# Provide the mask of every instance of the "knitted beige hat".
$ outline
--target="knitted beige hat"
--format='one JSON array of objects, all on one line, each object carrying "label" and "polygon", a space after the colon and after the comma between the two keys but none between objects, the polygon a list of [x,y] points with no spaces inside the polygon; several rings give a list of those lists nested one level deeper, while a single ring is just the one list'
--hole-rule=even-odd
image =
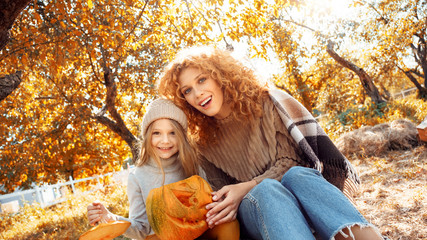
[{"label": "knitted beige hat", "polygon": [[175,105],[172,101],[162,98],[158,98],[149,104],[147,108],[141,124],[142,136],[145,136],[147,130],[150,124],[156,120],[165,118],[167,119],[171,119],[176,121],[183,127],[184,131],[187,131],[188,124],[187,122],[187,118],[183,111]]}]

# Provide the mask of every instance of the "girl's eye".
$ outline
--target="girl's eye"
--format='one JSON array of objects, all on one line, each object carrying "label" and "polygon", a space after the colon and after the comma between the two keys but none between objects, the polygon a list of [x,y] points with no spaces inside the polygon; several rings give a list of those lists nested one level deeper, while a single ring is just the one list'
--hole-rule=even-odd
[{"label": "girl's eye", "polygon": [[199,83],[202,83],[206,81],[206,78],[204,77],[199,79]]},{"label": "girl's eye", "polygon": [[155,131],[151,134],[155,135],[159,135],[161,133],[157,131]]},{"label": "girl's eye", "polygon": [[177,134],[173,131],[169,133],[172,135],[174,135]]}]

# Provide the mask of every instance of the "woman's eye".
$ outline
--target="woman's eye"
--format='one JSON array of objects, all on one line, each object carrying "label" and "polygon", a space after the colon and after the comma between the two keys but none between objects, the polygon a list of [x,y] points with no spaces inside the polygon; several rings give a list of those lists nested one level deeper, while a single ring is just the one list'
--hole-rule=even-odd
[{"label": "woman's eye", "polygon": [[199,83],[204,83],[202,82],[206,81],[206,78],[202,77],[204,78],[200,78],[199,81]]},{"label": "woman's eye", "polygon": [[173,131],[169,133],[172,135],[174,135],[177,134]]},{"label": "woman's eye", "polygon": [[188,88],[184,90],[183,93],[185,95],[189,93],[190,93],[191,89],[189,88]]},{"label": "woman's eye", "polygon": [[159,135],[161,133],[157,131],[155,131],[151,134],[155,135]]}]

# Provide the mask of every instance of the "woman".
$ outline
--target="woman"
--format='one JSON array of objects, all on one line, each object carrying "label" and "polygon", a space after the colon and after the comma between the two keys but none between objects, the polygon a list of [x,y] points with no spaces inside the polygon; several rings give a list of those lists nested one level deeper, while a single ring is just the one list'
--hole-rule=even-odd
[{"label": "woman", "polygon": [[208,205],[207,221],[210,227],[238,218],[243,231],[250,237],[256,239],[314,239],[313,232],[322,239],[382,239],[376,229],[363,218],[342,191],[351,197],[351,190],[359,181],[351,164],[338,150],[306,109],[288,94],[275,89],[270,89],[256,78],[254,72],[236,60],[227,52],[215,48],[201,47],[182,51],[165,69],[158,83],[158,89],[160,94],[170,99],[182,109],[188,117],[190,131],[197,141],[202,156],[201,163],[210,182],[217,191],[213,193],[214,203]]}]

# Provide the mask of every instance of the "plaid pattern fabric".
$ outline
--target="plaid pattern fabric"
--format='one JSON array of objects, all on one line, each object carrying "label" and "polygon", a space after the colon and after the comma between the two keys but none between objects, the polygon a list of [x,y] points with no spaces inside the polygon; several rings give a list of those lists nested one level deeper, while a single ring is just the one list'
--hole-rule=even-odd
[{"label": "plaid pattern fabric", "polygon": [[285,92],[278,89],[271,89],[269,92],[270,96],[278,111],[281,118],[291,135],[302,149],[306,159],[311,167],[319,170],[326,179],[341,190],[345,195],[351,199],[353,194],[357,188],[357,186],[360,182],[355,170],[351,164],[341,152],[337,148],[308,110],[304,106],[291,96]]}]

